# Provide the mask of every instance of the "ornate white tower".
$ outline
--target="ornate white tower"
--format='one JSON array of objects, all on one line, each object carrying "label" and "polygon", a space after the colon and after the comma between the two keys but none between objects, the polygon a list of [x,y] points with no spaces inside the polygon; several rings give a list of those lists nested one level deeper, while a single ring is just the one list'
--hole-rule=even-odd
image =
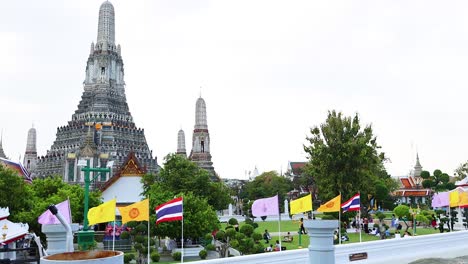
[{"label": "ornate white tower", "polygon": [[28,132],[27,143],[23,164],[26,169],[30,172],[35,171],[38,159],[37,155],[36,144],[36,130],[33,126]]},{"label": "ornate white tower", "polygon": [[185,134],[183,130],[181,128],[178,133],[177,151],[176,154],[181,155],[185,157],[187,156],[186,151],[185,138]]},{"label": "ornate white tower", "polygon": [[211,160],[212,157],[210,153],[210,140],[207,122],[206,105],[204,99],[200,97],[196,103],[196,110],[195,123],[192,140],[192,148],[191,153],[189,159],[197,163],[199,167],[207,170],[210,174],[212,180],[219,180],[219,177],[217,176],[213,166],[213,162]]}]

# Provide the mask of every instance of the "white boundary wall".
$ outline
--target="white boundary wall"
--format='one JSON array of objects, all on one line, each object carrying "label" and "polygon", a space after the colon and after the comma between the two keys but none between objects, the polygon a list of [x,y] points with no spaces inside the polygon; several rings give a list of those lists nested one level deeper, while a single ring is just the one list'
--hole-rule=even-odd
[{"label": "white boundary wall", "polygon": [[[339,245],[335,246],[335,263],[354,263],[358,264],[363,263],[395,263],[402,264],[411,262],[420,259],[433,257],[444,258],[452,258],[460,256],[468,255],[468,231],[458,231],[454,232],[428,235],[405,238],[390,239],[358,243]],[[309,263],[309,249],[301,249],[295,250],[285,251],[219,259],[209,260],[204,261],[203,263],[214,264],[229,263],[234,264],[256,264],[293,263],[304,264]],[[349,254],[367,253],[367,259],[363,260],[353,261],[349,261]]]}]

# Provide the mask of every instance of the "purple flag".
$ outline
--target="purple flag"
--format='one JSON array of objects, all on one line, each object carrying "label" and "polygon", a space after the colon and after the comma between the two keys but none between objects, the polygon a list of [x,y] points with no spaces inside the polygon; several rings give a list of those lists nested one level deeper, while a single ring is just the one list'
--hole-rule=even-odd
[{"label": "purple flag", "polygon": [[[56,205],[55,205],[57,209],[62,215],[64,217],[65,221],[71,224],[71,216],[69,200],[68,199],[64,201]],[[56,224],[61,224],[57,217],[52,214],[49,210],[47,210],[38,218],[38,222],[43,225]]]},{"label": "purple flag", "polygon": [[449,192],[440,192],[442,193],[434,194],[432,201],[432,204],[431,204],[433,208],[440,207],[444,207],[449,206]]},{"label": "purple flag", "polygon": [[254,201],[252,205],[252,215],[256,217],[266,216],[273,215],[279,215],[279,210],[278,195],[275,195],[275,196],[268,198],[259,199]]}]

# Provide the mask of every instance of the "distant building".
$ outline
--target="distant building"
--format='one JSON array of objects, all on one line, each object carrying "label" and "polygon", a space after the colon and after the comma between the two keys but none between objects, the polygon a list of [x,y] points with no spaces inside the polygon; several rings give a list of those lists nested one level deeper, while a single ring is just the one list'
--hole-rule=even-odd
[{"label": "distant building", "polygon": [[34,173],[36,169],[38,159],[36,147],[36,130],[33,126],[28,132],[27,142],[26,149],[24,157],[23,164],[28,171]]},{"label": "distant building", "polygon": [[422,168],[419,160],[419,156],[417,153],[416,159],[416,163],[412,172],[407,176],[399,177],[400,188],[394,192],[394,196],[398,199],[400,203],[415,204],[425,204],[428,200],[432,194],[432,190],[429,188],[423,188],[422,183],[423,180],[421,176]]},{"label": "distant building", "polygon": [[180,155],[184,157],[188,157],[187,156],[185,141],[185,134],[183,130],[181,128],[178,133],[177,149],[176,154]]}]

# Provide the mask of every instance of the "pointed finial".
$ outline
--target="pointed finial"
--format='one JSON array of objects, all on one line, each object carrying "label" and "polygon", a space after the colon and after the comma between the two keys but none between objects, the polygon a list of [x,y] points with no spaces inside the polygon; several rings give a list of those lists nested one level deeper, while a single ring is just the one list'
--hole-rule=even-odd
[{"label": "pointed finial", "polygon": [[200,90],[199,92],[200,94],[199,96],[201,99],[202,95],[201,97],[202,86],[200,86]]}]

